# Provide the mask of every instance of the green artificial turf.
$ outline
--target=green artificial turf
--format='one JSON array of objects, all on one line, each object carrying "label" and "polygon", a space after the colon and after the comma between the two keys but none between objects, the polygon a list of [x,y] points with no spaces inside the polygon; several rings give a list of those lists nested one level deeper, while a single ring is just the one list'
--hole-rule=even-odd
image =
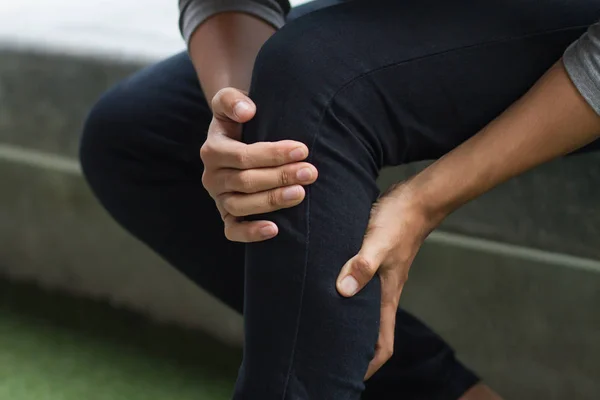
[{"label": "green artificial turf", "polygon": [[229,348],[199,332],[151,323],[139,315],[114,309],[104,304],[42,291],[31,285],[10,283],[0,279],[0,400],[206,400],[225,400],[230,396],[241,355],[239,350]]}]

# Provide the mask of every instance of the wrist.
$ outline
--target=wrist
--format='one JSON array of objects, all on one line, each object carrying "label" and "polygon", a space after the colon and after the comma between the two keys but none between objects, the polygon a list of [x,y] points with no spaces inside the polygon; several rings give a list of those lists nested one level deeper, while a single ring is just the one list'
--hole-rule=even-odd
[{"label": "wrist", "polygon": [[403,222],[411,227],[411,229],[417,236],[423,240],[435,229],[436,229],[448,214],[437,204],[431,201],[425,192],[419,186],[419,182],[413,178],[395,185],[389,189],[389,193],[396,203]]},{"label": "wrist", "polygon": [[455,210],[463,204],[462,196],[468,189],[467,179],[459,183],[449,172],[449,170],[437,168],[435,163],[430,166],[413,177],[406,182],[406,191],[410,194],[411,202],[419,211],[419,213],[423,215],[429,230],[428,234],[435,229]]}]

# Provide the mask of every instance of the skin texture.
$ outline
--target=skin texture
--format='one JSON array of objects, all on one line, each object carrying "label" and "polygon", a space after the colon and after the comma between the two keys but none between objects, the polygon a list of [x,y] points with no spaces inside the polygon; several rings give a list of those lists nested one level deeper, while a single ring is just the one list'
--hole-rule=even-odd
[{"label": "skin texture", "polygon": [[[277,142],[247,145],[241,142],[242,124],[253,118],[256,112],[256,106],[246,95],[250,84],[251,72],[256,55],[262,45],[275,31],[271,26],[260,20],[245,14],[237,13],[223,13],[212,17],[203,23],[192,36],[190,43],[190,54],[206,98],[212,100],[210,104],[214,114],[206,141],[199,152],[204,164],[203,184],[215,201],[223,219],[225,234],[229,240],[241,242],[254,242],[270,239],[278,234],[277,226],[271,221],[241,222],[239,217],[270,212],[302,203],[305,195],[303,186],[313,183],[318,178],[318,172],[314,166],[302,161],[308,157],[308,148],[302,143],[289,140]],[[388,289],[397,289],[406,279],[398,279],[401,274],[388,273],[388,278],[382,279],[387,295],[381,305],[390,315],[394,304],[397,308],[400,292]],[[369,369],[369,377],[391,354],[388,350],[392,344],[385,333],[392,329],[395,321],[387,317],[380,339],[377,355]],[[463,396],[461,400],[492,400],[501,398],[483,384],[478,384]],[[373,217],[391,212],[395,214],[403,210],[404,205],[391,200],[395,196],[390,196],[390,201],[380,201],[373,212]],[[368,268],[363,275],[360,268],[345,268],[344,273],[356,274],[364,286],[377,270]],[[370,229],[374,237],[386,232],[373,228],[380,225],[374,217]],[[424,232],[419,235],[413,235],[416,249],[420,243],[417,239],[426,237]],[[414,217],[405,219],[415,221],[414,226],[418,226],[419,214],[415,213]],[[400,226],[410,226],[406,221],[401,221]],[[369,242],[365,241],[364,249],[369,250]],[[423,219],[421,227],[428,226]]]},{"label": "skin texture", "polygon": [[382,295],[380,334],[376,354],[367,371],[368,378],[389,359],[393,347],[395,314],[411,264],[421,245],[429,233],[438,226],[445,217],[462,205],[509,179],[545,162],[584,146],[600,136],[600,118],[574,87],[561,62],[557,62],[530,91],[476,135],[409,180],[392,188],[375,204],[361,251],[344,265],[337,282],[338,291],[345,296],[355,295],[377,272],[381,279]]},{"label": "skin texture", "polygon": [[[204,186],[215,201],[224,222],[225,235],[229,240],[241,242],[254,242],[271,238],[278,234],[277,226],[271,221],[239,221],[239,217],[268,212],[297,205],[304,199],[305,191],[301,185],[313,183],[317,178],[318,173],[315,167],[305,162],[294,162],[304,160],[308,155],[308,149],[304,144],[290,140],[247,145],[241,142],[241,123],[250,120],[255,114],[256,107],[244,94],[234,89],[228,88],[219,91],[213,99],[212,106],[214,115],[209,130],[207,138],[200,151],[205,168],[202,179]],[[240,110],[240,104],[248,104]]]},{"label": "skin texture", "polygon": [[308,149],[303,143],[292,141],[246,145],[240,142],[243,123],[254,117],[256,110],[254,103],[246,96],[250,83],[252,70],[257,53],[264,43],[276,30],[260,19],[241,13],[222,13],[212,17],[199,26],[191,37],[189,51],[203,90],[212,107],[214,116],[209,128],[207,139],[199,152],[205,166],[203,184],[215,201],[223,219],[225,234],[229,240],[241,242],[256,242],[274,237],[278,232],[277,226],[269,221],[242,222],[239,217],[270,212],[283,208],[297,205],[304,199],[305,193],[302,185],[313,183],[317,178],[317,170],[310,164],[302,162],[308,155]]},{"label": "skin texture", "polygon": [[189,45],[189,52],[201,84],[206,99],[212,99],[219,90],[228,87],[234,87],[246,92],[249,90],[253,65],[259,50],[266,41],[277,30],[262,20],[246,14],[230,12],[214,15],[201,24],[192,35]]}]

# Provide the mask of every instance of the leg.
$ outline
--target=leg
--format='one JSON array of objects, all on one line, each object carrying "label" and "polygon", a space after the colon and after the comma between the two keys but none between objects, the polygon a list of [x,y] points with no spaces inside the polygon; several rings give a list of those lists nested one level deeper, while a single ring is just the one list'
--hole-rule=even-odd
[{"label": "leg", "polygon": [[[359,248],[372,201],[377,197],[375,179],[380,167],[441,156],[467,139],[524,93],[600,13],[600,7],[582,0],[565,4],[554,3],[541,11],[536,4],[519,1],[466,2],[460,7],[433,0],[417,2],[382,1],[367,3],[356,1],[315,12],[292,23],[280,31],[263,47],[256,63],[251,94],[258,107],[257,118],[246,126],[243,137],[249,142],[289,138],[304,141],[311,150],[311,160],[320,171],[319,181],[307,189],[307,198],[300,206],[267,215],[280,226],[280,235],[274,240],[246,246],[246,294],[245,303],[246,343],[244,359],[236,389],[236,399],[358,399],[363,388],[362,378],[372,354],[378,329],[379,289],[376,280],[354,299],[340,299],[333,286],[340,268]],[[427,334],[415,348],[407,339],[416,337],[402,316],[397,339],[401,351],[368,384],[363,398],[384,399],[450,399],[459,397],[473,382],[473,376],[460,369],[445,346]],[[419,366],[425,370],[438,372],[435,379],[419,370],[409,350],[439,354]]]},{"label": "leg", "polygon": [[[242,313],[244,246],[225,240],[222,231],[222,223],[211,199],[201,185],[202,166],[197,152],[203,141],[211,116],[198,84],[195,72],[186,54],[180,54],[139,72],[104,95],[91,112],[85,126],[81,146],[81,161],[86,177],[97,196],[113,217],[126,229],[198,284],[238,311]],[[401,313],[398,323],[401,327],[406,321],[407,327],[398,343],[420,343],[420,346],[399,348],[395,352],[404,361],[402,374],[395,378],[407,384],[418,376],[445,385],[447,372],[427,360],[447,359],[451,370],[463,368],[451,357],[451,350],[426,327],[405,313]],[[296,9],[293,15],[307,14],[307,9]],[[422,368],[430,364],[433,368]]]},{"label": "leg", "polygon": [[[212,115],[199,85],[196,74],[187,54],[182,53],[143,70],[121,83],[105,94],[93,108],[86,122],[81,142],[80,158],[85,175],[94,192],[103,205],[122,226],[195,282],[241,313],[243,301],[243,271],[244,245],[226,240],[222,232],[222,222],[213,201],[202,186],[201,179],[203,169],[198,150],[206,138],[206,134]],[[292,9],[289,18],[293,19],[321,8],[335,4],[341,0],[318,0]]]},{"label": "leg", "polygon": [[243,302],[243,245],[227,241],[222,232],[222,221],[213,201],[203,187],[201,181],[203,167],[199,157],[199,150],[211,119],[211,112],[202,95],[194,70],[187,54],[183,53],[141,71],[118,85],[104,95],[92,110],[84,128],[80,154],[84,173],[93,190],[103,205],[120,224],[194,281],[241,313]]}]

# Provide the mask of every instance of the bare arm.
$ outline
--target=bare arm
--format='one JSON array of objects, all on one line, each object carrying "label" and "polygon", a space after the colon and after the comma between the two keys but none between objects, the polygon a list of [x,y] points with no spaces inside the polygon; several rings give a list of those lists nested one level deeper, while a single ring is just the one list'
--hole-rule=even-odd
[{"label": "bare arm", "polygon": [[266,40],[275,32],[275,28],[263,20],[244,13],[232,12],[216,14],[201,24],[191,37],[189,44],[189,52],[206,97],[209,102],[220,89],[227,87],[233,87],[245,91],[249,89],[252,70],[257,53]]},{"label": "bare arm", "polygon": [[[247,145],[240,142],[243,124],[254,117],[256,108],[252,101],[241,92],[249,89],[254,62],[260,48],[275,31],[275,24],[247,13],[230,11],[216,13],[198,25],[182,30],[187,33],[193,29],[188,41],[190,55],[206,98],[213,111],[213,119],[209,128],[207,138],[199,152],[205,167],[202,177],[203,185],[214,200],[224,222],[224,234],[230,241],[251,242],[266,240],[278,234],[278,228],[273,222],[265,220],[246,222],[240,218],[248,215],[265,213],[297,205],[304,199],[305,193],[302,185],[309,185],[317,179],[317,170],[311,165],[302,161],[308,156],[308,150],[304,144],[290,140],[271,143],[258,143]],[[309,168],[310,174],[299,175],[299,171]],[[291,190],[296,197],[284,196]],[[244,185],[244,182],[252,182],[252,186]],[[288,155],[285,159],[280,158],[282,154]],[[242,158],[246,163],[237,163]]]},{"label": "bare arm", "polygon": [[584,146],[600,136],[600,117],[588,104],[575,87],[566,72],[563,63],[559,60],[537,83],[529,92],[476,135],[414,177],[407,185],[435,224],[457,208],[501,183],[538,165]]},{"label": "bare arm", "polygon": [[[359,252],[344,265],[336,283],[339,292],[345,296],[353,296],[371,280],[375,273],[379,275],[381,286],[380,332],[375,355],[367,372],[367,379],[388,360],[393,350],[395,316],[400,297],[412,263],[425,237],[449,214],[460,206],[506,180],[549,160],[579,148],[600,136],[600,117],[576,88],[567,73],[562,62],[558,62],[545,74],[529,92],[476,135],[406,182],[399,184],[379,199],[372,211],[366,234]],[[482,393],[469,393],[464,399],[476,396],[493,399],[498,397],[485,388],[481,388]]]}]

